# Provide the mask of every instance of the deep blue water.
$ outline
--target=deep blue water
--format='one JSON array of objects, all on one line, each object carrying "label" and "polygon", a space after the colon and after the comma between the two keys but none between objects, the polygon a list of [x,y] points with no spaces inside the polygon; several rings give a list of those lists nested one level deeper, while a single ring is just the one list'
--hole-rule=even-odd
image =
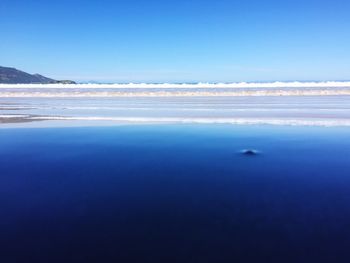
[{"label": "deep blue water", "polygon": [[[134,126],[82,128],[0,129],[0,263],[37,262],[165,262],[201,262],[350,262],[350,130],[345,128],[265,127],[252,126],[246,127],[222,125],[151,125],[147,126]],[[247,148],[257,149],[261,153],[256,156],[244,156],[239,151]]]}]

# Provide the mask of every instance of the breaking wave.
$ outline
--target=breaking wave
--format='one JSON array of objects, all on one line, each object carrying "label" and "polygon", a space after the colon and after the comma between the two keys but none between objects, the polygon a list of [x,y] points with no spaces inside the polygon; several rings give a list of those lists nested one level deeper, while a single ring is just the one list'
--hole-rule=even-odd
[{"label": "breaking wave", "polygon": [[124,83],[102,84],[83,83],[77,84],[0,84],[0,88],[42,88],[46,87],[55,88],[72,88],[70,87],[79,88],[289,88],[300,88],[305,87],[309,88],[316,87],[314,88],[333,87],[350,87],[350,81],[336,81],[314,82],[280,82],[248,82],[226,83],[158,83]]},{"label": "breaking wave", "polygon": [[51,92],[44,91],[36,92],[38,91],[14,92],[10,91],[0,92],[0,98],[22,98],[40,97],[47,98],[67,98],[71,97],[74,98],[89,97],[93,98],[114,97],[226,97],[235,97],[258,96],[336,96],[341,95],[350,96],[350,86],[349,89],[321,89],[305,90],[301,89],[289,90],[278,89],[272,90],[251,90],[229,91],[177,91],[170,91],[162,90],[154,92],[124,92],[126,91],[120,92],[112,91],[108,92],[104,91],[100,92],[96,91],[90,92],[82,91],[49,91]]}]

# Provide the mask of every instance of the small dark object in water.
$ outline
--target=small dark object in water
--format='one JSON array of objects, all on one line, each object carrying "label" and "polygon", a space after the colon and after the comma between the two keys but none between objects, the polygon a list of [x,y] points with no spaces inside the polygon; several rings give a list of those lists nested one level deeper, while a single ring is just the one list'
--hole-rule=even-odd
[{"label": "small dark object in water", "polygon": [[259,153],[255,150],[249,149],[245,150],[244,150],[241,152],[245,155],[256,155]]}]

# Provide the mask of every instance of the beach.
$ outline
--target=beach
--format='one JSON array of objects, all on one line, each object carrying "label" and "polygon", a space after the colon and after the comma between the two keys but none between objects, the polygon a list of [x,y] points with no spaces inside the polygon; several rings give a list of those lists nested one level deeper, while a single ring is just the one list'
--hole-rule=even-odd
[{"label": "beach", "polygon": [[25,123],[27,127],[35,126],[70,125],[101,125],[163,123],[199,123],[206,124],[211,123],[245,125],[263,124],[271,125],[330,126],[350,126],[350,86],[348,82],[321,83],[294,83],[220,84],[152,84],[119,84],[33,85],[0,85],[0,119],[1,127],[7,127],[11,123]]},{"label": "beach", "polygon": [[[266,95],[276,91],[274,87],[216,88],[172,87],[93,87],[39,86],[0,87],[0,204],[2,211],[0,222],[1,262],[165,262],[347,262],[350,233],[347,226],[350,219],[350,132],[350,96],[342,94],[348,87],[282,87],[283,95],[274,96]],[[258,92],[264,95],[247,95],[247,92]],[[190,91],[192,96],[182,95]],[[296,96],[296,90],[303,90]]]}]

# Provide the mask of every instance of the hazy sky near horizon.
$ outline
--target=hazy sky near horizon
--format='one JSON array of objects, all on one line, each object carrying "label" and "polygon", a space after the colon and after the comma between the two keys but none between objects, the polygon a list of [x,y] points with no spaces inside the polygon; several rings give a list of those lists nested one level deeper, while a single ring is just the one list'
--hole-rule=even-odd
[{"label": "hazy sky near horizon", "polygon": [[38,73],[59,79],[70,79],[84,81],[92,80],[113,82],[190,82],[205,81],[209,82],[319,80],[350,80],[350,0],[344,0],[216,0],[179,0],[175,1],[159,0],[139,0],[91,1],[85,0],[37,1],[0,0],[0,65],[14,67],[32,73]]}]

